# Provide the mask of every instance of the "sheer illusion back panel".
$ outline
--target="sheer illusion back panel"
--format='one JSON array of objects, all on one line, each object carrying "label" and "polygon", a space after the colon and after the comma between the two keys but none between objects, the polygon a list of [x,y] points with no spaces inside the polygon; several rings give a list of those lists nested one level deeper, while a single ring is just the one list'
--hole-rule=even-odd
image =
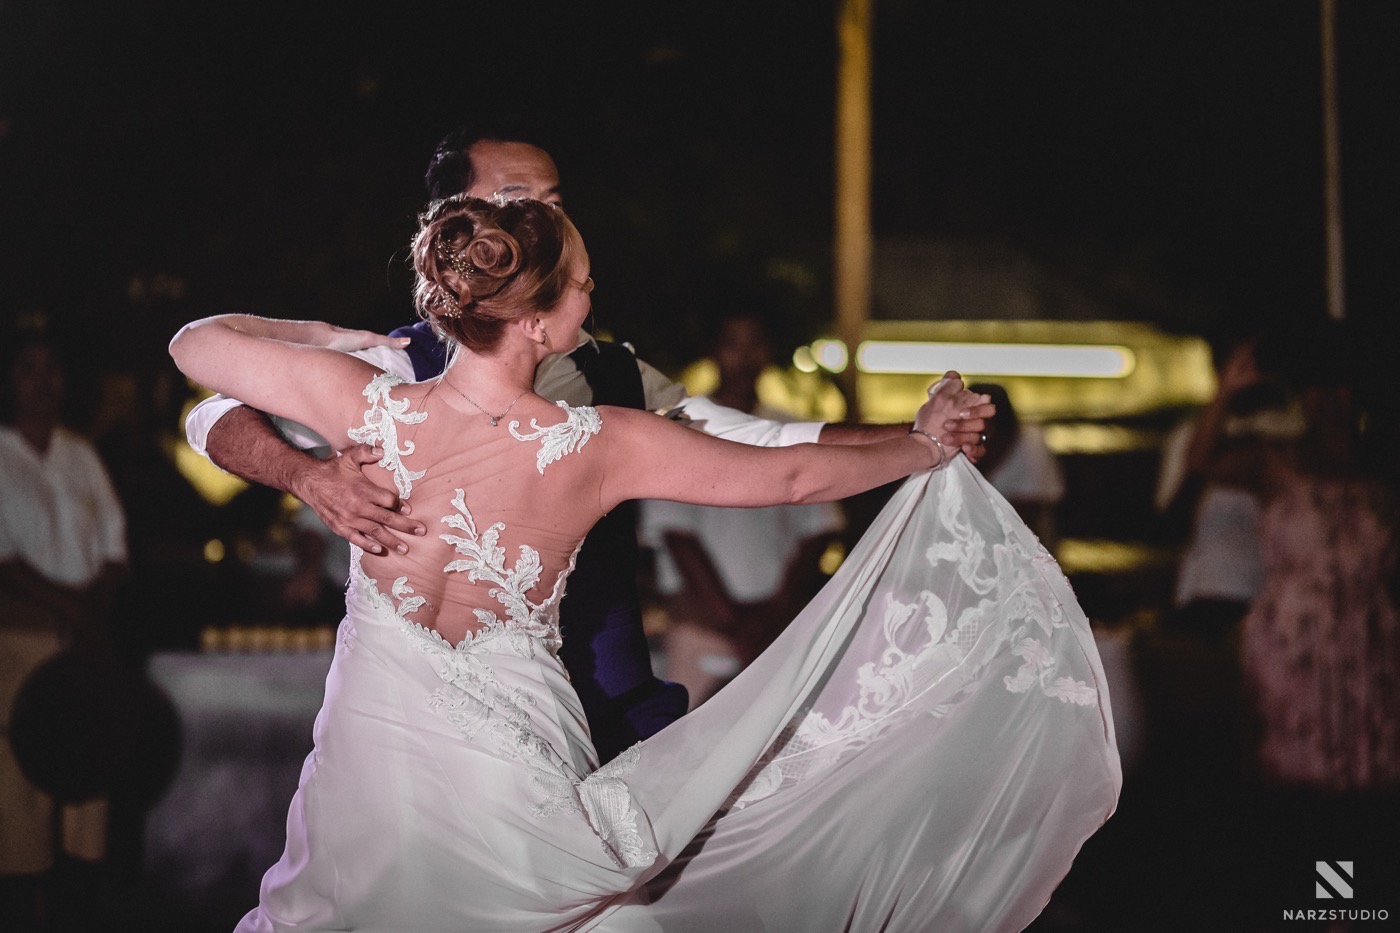
[{"label": "sheer illusion back panel", "polygon": [[450,387],[433,383],[394,386],[365,417],[373,426],[366,433],[385,450],[376,481],[394,486],[411,505],[414,516],[429,526],[426,537],[410,542],[409,554],[362,555],[361,568],[386,594],[401,577],[413,591],[402,598],[415,600],[405,619],[442,632],[451,641],[459,640],[461,627],[476,628],[480,612],[505,616],[498,593],[503,583],[471,565],[483,562],[496,567],[512,586],[523,585],[526,598],[537,605],[556,599],[580,541],[600,515],[597,496],[602,438],[567,430],[572,414],[531,395],[495,427],[482,414],[461,411],[449,404]]}]

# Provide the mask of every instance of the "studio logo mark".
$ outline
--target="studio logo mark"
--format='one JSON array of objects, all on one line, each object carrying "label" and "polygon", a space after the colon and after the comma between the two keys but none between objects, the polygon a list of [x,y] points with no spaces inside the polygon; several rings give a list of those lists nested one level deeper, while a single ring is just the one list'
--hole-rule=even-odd
[{"label": "studio logo mark", "polygon": [[1317,898],[1330,899],[1337,897],[1348,899],[1353,898],[1352,880],[1354,876],[1353,861],[1317,861],[1315,864],[1318,877],[1315,884]]},{"label": "studio logo mark", "polygon": [[[1359,908],[1351,905],[1303,908],[1285,908],[1282,913],[1284,921],[1365,921],[1376,920],[1388,922],[1390,918],[1389,909],[1372,907]],[[1339,899],[1353,900],[1354,861],[1316,861],[1315,895],[1317,899]],[[1364,891],[1363,896],[1371,896]]]}]

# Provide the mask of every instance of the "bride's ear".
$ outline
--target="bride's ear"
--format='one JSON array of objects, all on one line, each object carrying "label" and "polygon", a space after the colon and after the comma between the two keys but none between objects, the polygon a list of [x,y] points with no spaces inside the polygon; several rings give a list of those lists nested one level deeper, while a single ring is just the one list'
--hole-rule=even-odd
[{"label": "bride's ear", "polygon": [[550,342],[546,322],[541,314],[535,313],[522,319],[523,329],[526,335],[532,342],[548,347]]}]

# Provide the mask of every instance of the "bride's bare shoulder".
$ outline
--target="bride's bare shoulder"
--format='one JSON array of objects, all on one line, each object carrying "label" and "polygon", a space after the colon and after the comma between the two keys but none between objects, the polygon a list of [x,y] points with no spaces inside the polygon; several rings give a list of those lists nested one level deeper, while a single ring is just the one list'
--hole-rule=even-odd
[{"label": "bride's bare shoulder", "polygon": [[605,431],[620,433],[629,433],[640,432],[644,433],[667,432],[677,428],[676,423],[667,418],[650,411],[615,406],[603,405],[596,408]]}]

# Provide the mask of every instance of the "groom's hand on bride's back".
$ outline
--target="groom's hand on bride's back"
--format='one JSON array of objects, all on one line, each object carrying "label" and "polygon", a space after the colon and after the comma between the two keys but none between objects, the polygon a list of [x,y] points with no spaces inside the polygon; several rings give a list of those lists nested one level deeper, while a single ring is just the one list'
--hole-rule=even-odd
[{"label": "groom's hand on bride's back", "polygon": [[382,554],[391,550],[406,554],[409,538],[426,535],[426,526],[410,517],[410,507],[393,492],[375,484],[364,473],[366,466],[373,467],[382,457],[382,450],[368,445],[355,445],[324,461],[309,458],[292,481],[292,493],[309,506],[332,532],[369,553]]},{"label": "groom's hand on bride's back", "polygon": [[[373,483],[364,474],[365,466],[376,464],[382,456],[382,450],[366,445],[354,445],[323,461],[309,459],[291,480],[293,494],[309,506],[334,533],[370,553],[383,554],[390,550],[407,553],[407,538],[427,533],[424,525],[408,517],[411,509],[392,492]],[[345,328],[316,321],[317,337],[312,344],[347,353],[379,347],[402,350],[409,344],[409,337],[390,337],[371,331]]]}]

